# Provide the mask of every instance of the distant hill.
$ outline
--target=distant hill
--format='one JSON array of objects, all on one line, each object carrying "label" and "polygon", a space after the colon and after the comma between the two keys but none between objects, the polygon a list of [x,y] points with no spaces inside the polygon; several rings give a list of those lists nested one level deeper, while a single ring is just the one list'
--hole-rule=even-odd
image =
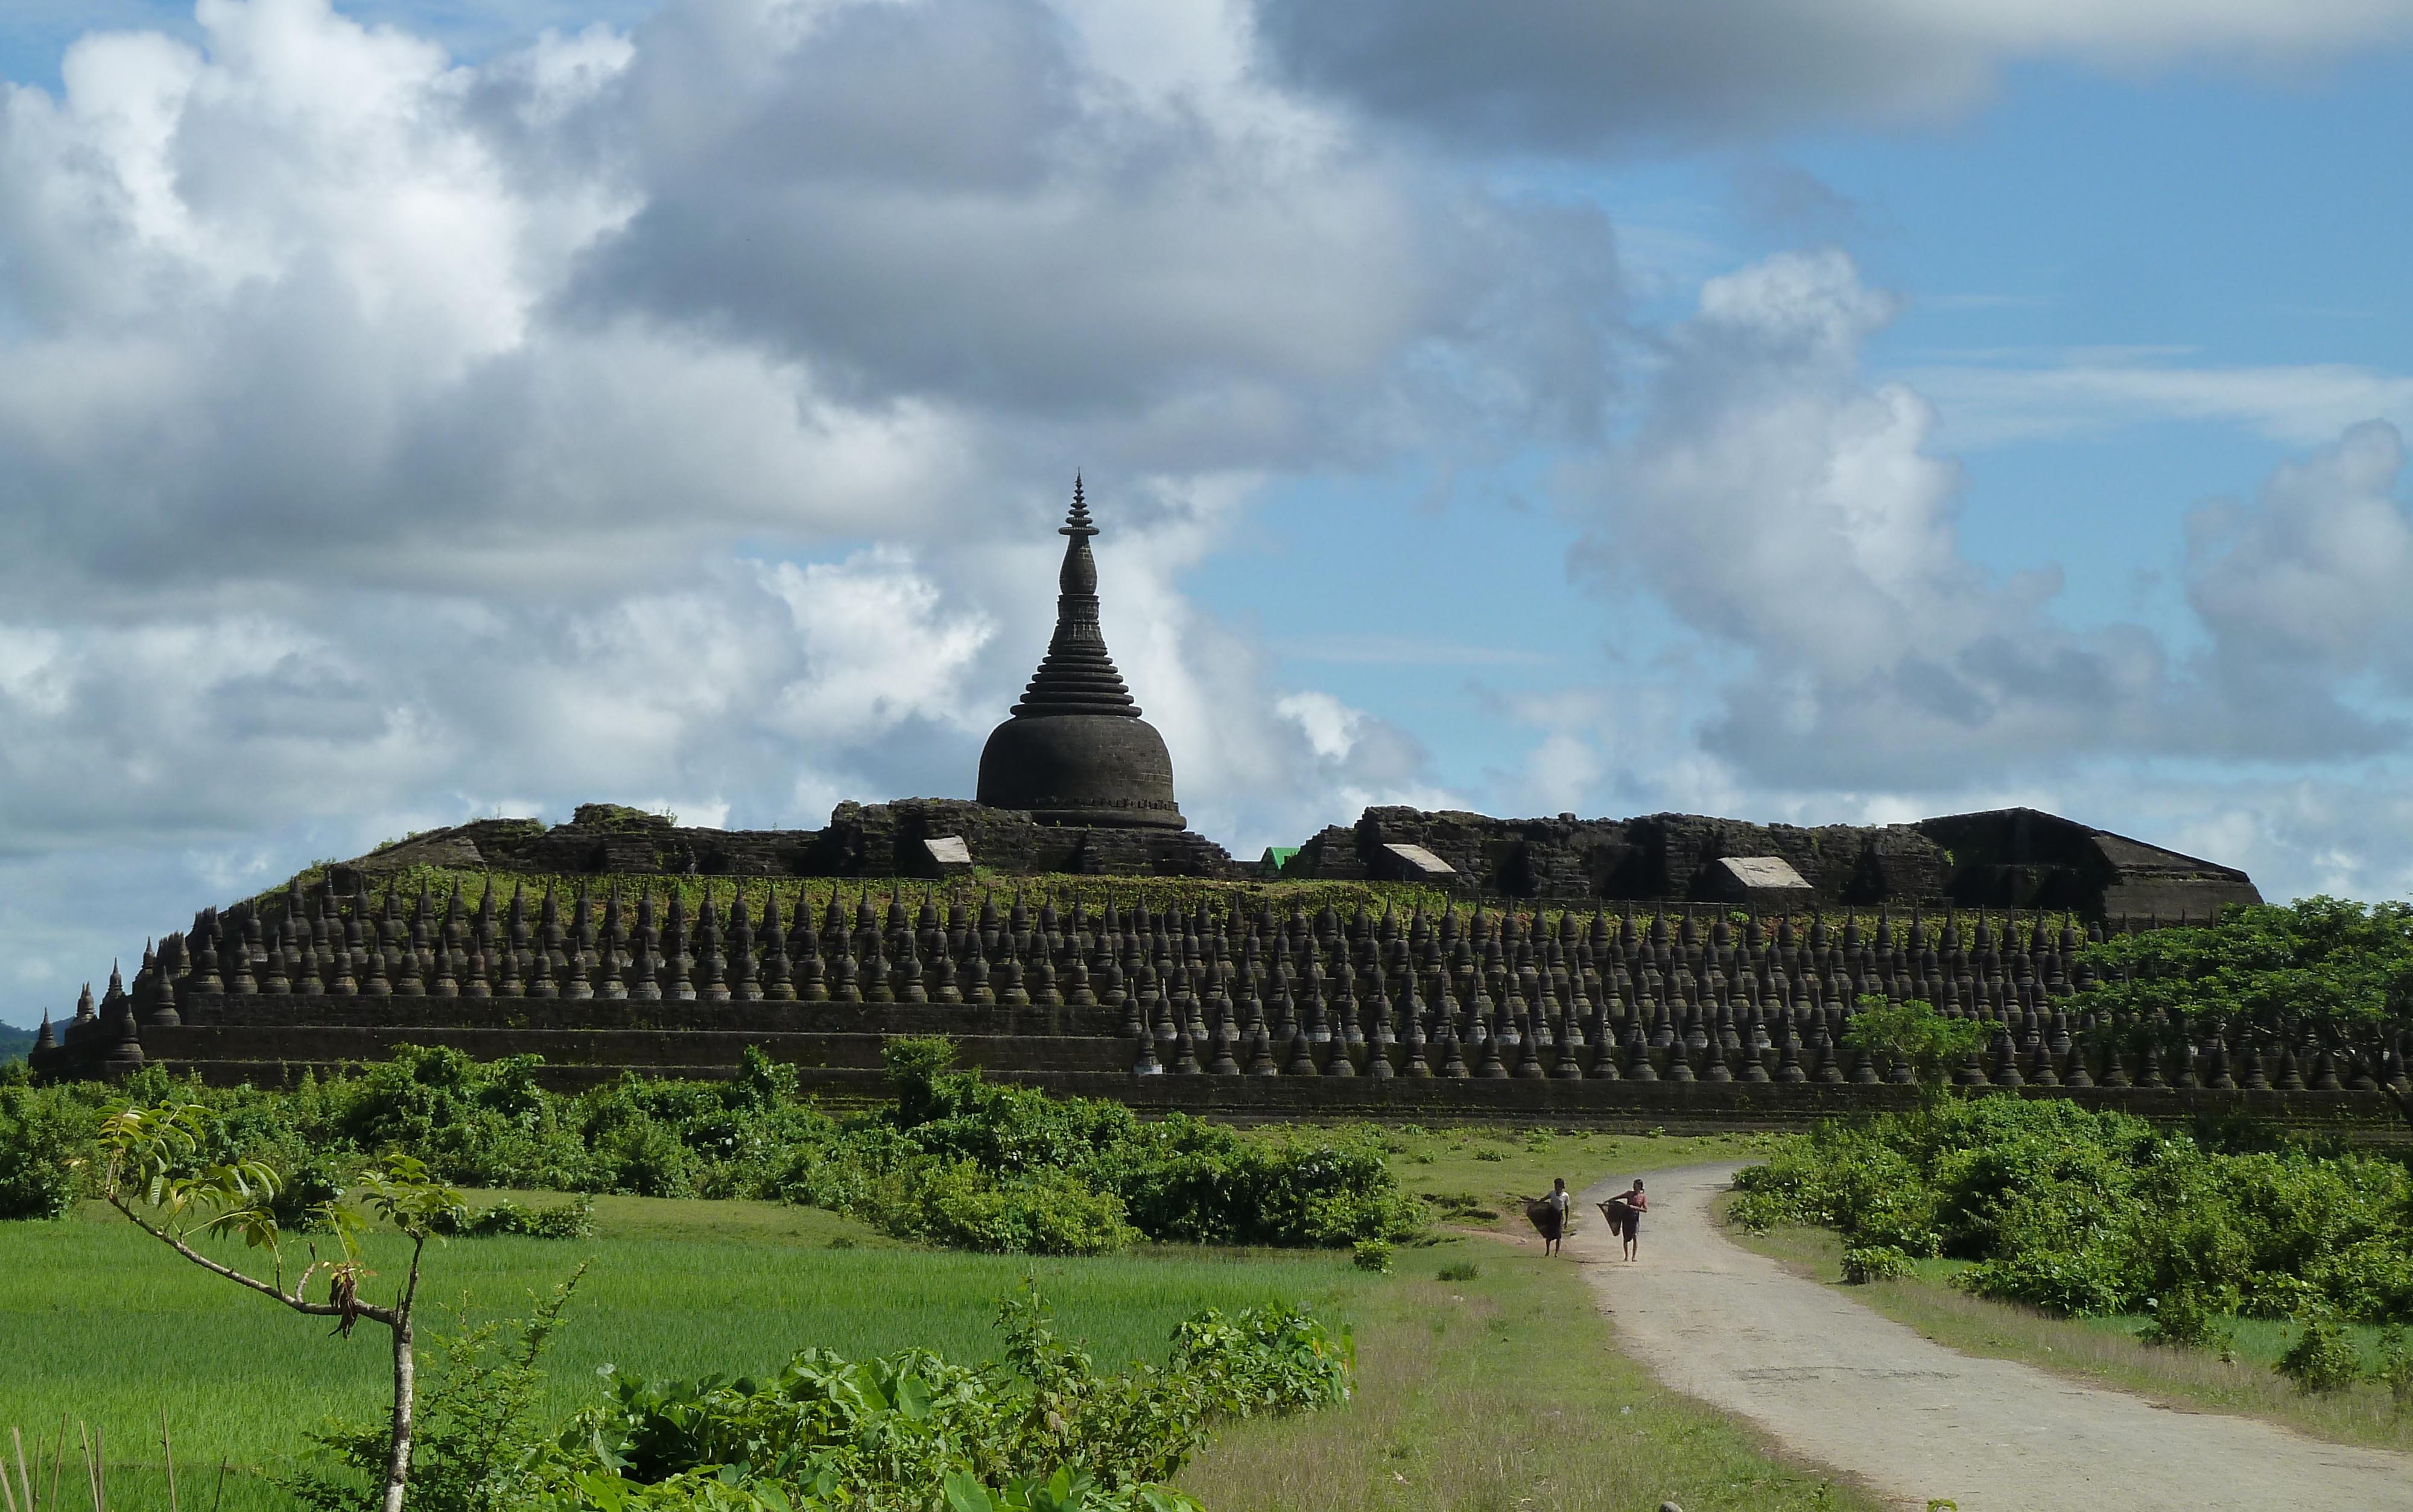
[{"label": "distant hill", "polygon": [[24,1058],[32,1048],[37,1031],[0,1024],[0,1064]]}]

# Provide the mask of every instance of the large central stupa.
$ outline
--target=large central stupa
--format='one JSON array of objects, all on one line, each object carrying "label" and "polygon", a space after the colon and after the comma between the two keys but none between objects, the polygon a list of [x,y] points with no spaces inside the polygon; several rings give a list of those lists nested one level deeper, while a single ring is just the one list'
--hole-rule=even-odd
[{"label": "large central stupa", "polygon": [[1106,649],[1100,623],[1097,570],[1088,542],[1095,535],[1078,477],[1063,535],[1069,538],[1060,573],[1057,624],[1048,649],[1013,712],[988,738],[980,761],[977,799],[984,806],[1029,812],[1040,824],[1182,829],[1187,826],[1175,799],[1170,756],[1162,736],[1145,721]]}]

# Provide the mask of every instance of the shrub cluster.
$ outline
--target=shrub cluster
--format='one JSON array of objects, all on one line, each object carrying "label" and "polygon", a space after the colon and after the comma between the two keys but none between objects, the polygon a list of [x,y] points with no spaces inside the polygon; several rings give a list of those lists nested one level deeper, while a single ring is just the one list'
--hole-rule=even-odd
[{"label": "shrub cluster", "polygon": [[481,1064],[450,1049],[407,1048],[355,1075],[306,1080],[289,1092],[204,1089],[147,1067],[124,1087],[0,1085],[0,1216],[51,1216],[73,1197],[97,1110],[122,1101],[206,1103],[217,1116],[218,1159],[259,1159],[289,1176],[281,1202],[296,1225],[366,1157],[395,1151],[419,1157],[438,1180],[464,1185],[645,1196],[770,1198],[848,1211],[896,1236],[956,1248],[1048,1254],[1103,1254],[1137,1240],[1266,1246],[1336,1246],[1407,1237],[1420,1227],[1420,1208],[1400,1192],[1377,1142],[1367,1133],[1251,1136],[1180,1114],[1145,1123],[1121,1105],[986,1082],[974,1071],[951,1070],[944,1040],[895,1040],[887,1052],[894,1104],[841,1120],[797,1095],[793,1074],[752,1052],[729,1082],[625,1079],[570,1097],[540,1088],[533,1056]]},{"label": "shrub cluster", "polygon": [[93,1122],[83,1109],[60,1097],[47,1094],[21,1082],[0,1085],[0,1219],[52,1218],[64,1212],[79,1193],[79,1163],[91,1143]]},{"label": "shrub cluster", "polygon": [[1975,1262],[1956,1278],[1971,1292],[2072,1314],[2152,1312],[2172,1343],[2212,1343],[2218,1314],[2385,1322],[2413,1317],[2413,1179],[2399,1161],[2366,1154],[2318,1155],[2292,1148],[2237,1148],[2062,1102],[1977,1097],[1849,1125],[1831,1123],[1782,1144],[1770,1163],[1741,1173],[1736,1217],[1751,1226],[1799,1221],[1836,1228],[1865,1278],[1898,1272],[1910,1258],[1943,1255]]},{"label": "shrub cluster", "polygon": [[[1045,1304],[1028,1284],[1001,1307],[1004,1363],[958,1366],[925,1349],[856,1361],[818,1347],[799,1353],[773,1378],[659,1382],[616,1376],[610,1400],[549,1431],[540,1425],[538,1359],[570,1291],[564,1286],[526,1324],[487,1325],[437,1341],[442,1364],[426,1400],[411,1503],[424,1512],[492,1512],[528,1507],[581,1512],[671,1509],[944,1508],[953,1512],[1196,1512],[1196,1504],[1167,1486],[1218,1422],[1303,1411],[1348,1400],[1355,1366],[1349,1335],[1292,1306],[1201,1313],[1177,1327],[1166,1363],[1108,1373],[1055,1333]],[[288,1487],[325,1512],[353,1505],[382,1466],[382,1426],[363,1424],[319,1434],[320,1463],[287,1477]]]},{"label": "shrub cluster", "polygon": [[532,1209],[507,1198],[458,1220],[440,1220],[434,1226],[438,1232],[469,1237],[508,1236],[567,1240],[591,1238],[595,1231],[592,1201],[584,1197],[557,1207]]},{"label": "shrub cluster", "polygon": [[1053,1331],[1044,1306],[1028,1287],[1003,1309],[1007,1366],[959,1367],[924,1350],[858,1363],[817,1348],[799,1354],[773,1381],[617,1382],[615,1400],[577,1417],[555,1441],[553,1459],[539,1474],[542,1502],[562,1509],[710,1506],[733,1489],[768,1505],[946,1505],[957,1512],[1002,1506],[1124,1509],[1195,1507],[1168,1485],[1218,1421],[1303,1410],[1347,1399],[1354,1364],[1348,1342],[1302,1311],[1281,1307],[1200,1314],[1178,1327],[1167,1364],[1108,1374]]}]

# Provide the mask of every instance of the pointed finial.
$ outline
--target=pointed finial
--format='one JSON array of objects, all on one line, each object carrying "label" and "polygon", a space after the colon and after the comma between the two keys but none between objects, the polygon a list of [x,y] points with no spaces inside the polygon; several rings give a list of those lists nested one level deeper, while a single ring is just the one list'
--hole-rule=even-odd
[{"label": "pointed finial", "polygon": [[1058,533],[1071,536],[1091,536],[1099,534],[1092,522],[1086,505],[1081,476],[1076,472],[1075,487],[1066,524]]}]

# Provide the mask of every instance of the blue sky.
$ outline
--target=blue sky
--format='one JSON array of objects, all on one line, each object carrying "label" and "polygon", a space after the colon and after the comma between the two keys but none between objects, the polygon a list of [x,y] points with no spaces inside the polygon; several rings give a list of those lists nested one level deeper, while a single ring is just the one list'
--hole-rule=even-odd
[{"label": "blue sky", "polygon": [[[1811,131],[1530,171],[1540,191],[1596,202],[1616,221],[1642,320],[1680,322],[1705,277],[1804,243],[1840,245],[1904,307],[1866,350],[1868,374],[1941,388],[1936,449],[1962,462],[1959,531],[1971,560],[2000,574],[2049,568],[2062,575],[2061,613],[2077,624],[2137,620],[2183,646],[2202,640],[2183,593],[2185,518],[2206,500],[2241,497],[2317,433],[2251,408],[2199,418],[2152,405],[2095,416],[2083,401],[2063,401],[2016,425],[1987,411],[1982,391],[1954,404],[1948,381],[2108,364],[2182,374],[2270,368],[2273,407],[2293,389],[2291,370],[2343,366],[2394,377],[2413,345],[2413,310],[2395,249],[2413,222],[2413,182],[2398,167],[2413,125],[2406,56],[2387,51],[2280,80],[2191,72],[2138,79],[2049,64],[2006,69],[1992,98],[1941,126]],[[1528,488],[1531,456],[1480,477],[1443,483],[1446,463],[1401,467],[1377,479],[1305,479],[1266,500],[1262,538],[1201,572],[1201,594],[1263,622],[1289,673],[1376,710],[1407,710],[1462,779],[1516,762],[1518,732],[1484,721],[1468,675],[1442,676],[1410,651],[1437,638],[1496,652],[1480,683],[1544,690],[1613,641],[1650,653],[1684,645],[1646,595],[1591,602],[1563,581],[1564,524]],[[1379,564],[1359,581],[1414,580],[1399,595],[1331,593],[1334,562]],[[1388,613],[1403,660],[1385,660],[1365,626]],[[1447,509],[1400,509],[1442,493]],[[1456,605],[1428,628],[1423,606]]]},{"label": "blue sky", "polygon": [[1750,37],[1658,7],[1189,0],[1137,11],[1088,0],[689,0],[623,6],[34,3],[0,15],[0,1020],[26,1021],[200,907],[412,828],[610,798],[732,825],[818,825],[837,799],[968,793],[979,744],[1044,644],[1057,511],[1077,466],[1101,514],[1109,642],[1170,744],[1192,822],[1247,854],[1388,801],[1615,815],[1673,808],[1804,822],[1902,818],[2021,800],[2249,867],[2272,895],[2410,890],[2413,527],[2401,449],[2413,407],[2402,245],[2413,222],[2413,3],[1985,7],[1771,4]]}]

